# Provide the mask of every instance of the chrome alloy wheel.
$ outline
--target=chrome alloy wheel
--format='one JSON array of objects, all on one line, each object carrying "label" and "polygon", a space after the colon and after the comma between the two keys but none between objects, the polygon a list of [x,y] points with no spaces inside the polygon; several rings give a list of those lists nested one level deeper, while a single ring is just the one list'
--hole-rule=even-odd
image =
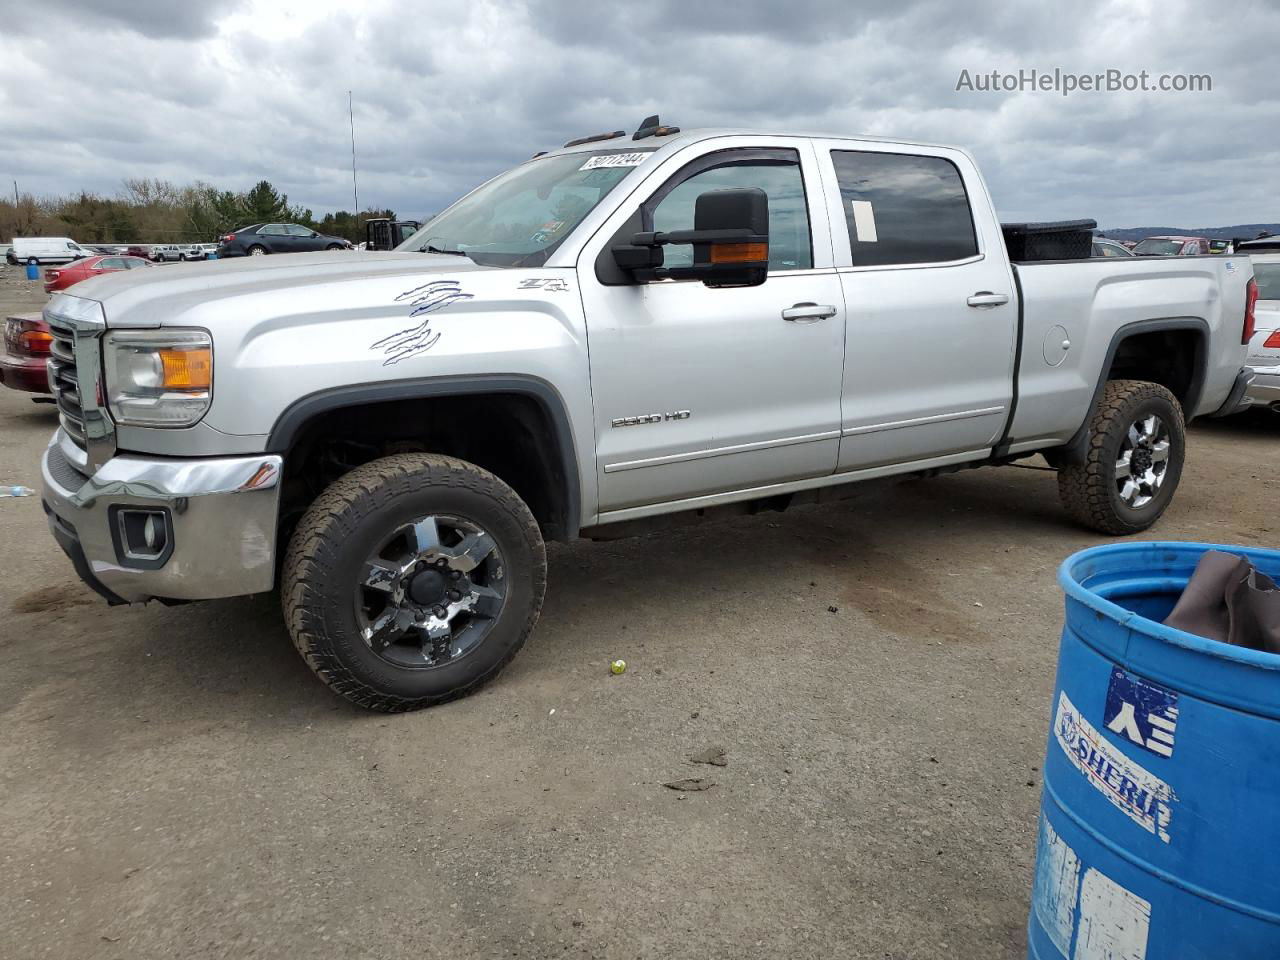
[{"label": "chrome alloy wheel", "polygon": [[364,563],[355,591],[356,619],[362,638],[377,655],[400,667],[433,668],[453,662],[477,647],[490,633],[506,601],[507,589],[503,559],[494,539],[476,524],[453,516],[427,516],[395,529]]},{"label": "chrome alloy wheel", "polygon": [[1170,430],[1159,416],[1150,414],[1131,424],[1121,445],[1115,468],[1115,480],[1121,501],[1133,509],[1144,507],[1158,495],[1167,473],[1171,444]]}]

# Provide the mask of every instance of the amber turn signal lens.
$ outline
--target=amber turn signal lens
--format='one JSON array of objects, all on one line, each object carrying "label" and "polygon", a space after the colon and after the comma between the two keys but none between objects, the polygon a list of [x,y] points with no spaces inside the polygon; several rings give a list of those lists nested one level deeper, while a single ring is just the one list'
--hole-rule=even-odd
[{"label": "amber turn signal lens", "polygon": [[44,331],[34,330],[20,333],[17,338],[18,344],[32,354],[49,354],[52,340],[52,335]]},{"label": "amber turn signal lens", "polygon": [[768,243],[749,242],[747,243],[720,243],[712,244],[710,250],[710,263],[715,264],[726,264],[768,261]]},{"label": "amber turn signal lens", "polygon": [[208,389],[211,385],[212,361],[212,353],[209,348],[192,350],[172,349],[162,349],[158,351],[163,370],[162,386],[166,388],[187,389]]}]

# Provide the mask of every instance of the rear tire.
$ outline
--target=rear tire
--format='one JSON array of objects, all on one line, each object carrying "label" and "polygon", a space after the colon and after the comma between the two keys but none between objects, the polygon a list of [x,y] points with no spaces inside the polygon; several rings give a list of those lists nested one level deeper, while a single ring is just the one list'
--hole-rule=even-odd
[{"label": "rear tire", "polygon": [[267,255],[268,252],[265,247],[256,244],[248,247],[247,254],[250,256],[260,256]]},{"label": "rear tire", "polygon": [[[436,705],[471,693],[499,673],[523,645],[538,619],[546,584],[546,552],[539,529],[528,507],[505,482],[474,464],[439,455],[401,454],[366,463],[334,482],[309,508],[293,532],[281,578],[283,614],[295,645],[315,674],[333,690],[358,706],[394,713]],[[468,540],[443,532],[466,529],[488,546],[464,549]],[[450,595],[421,596],[443,583]],[[391,628],[375,629],[390,614]],[[427,634],[428,627],[443,628],[443,634]]]},{"label": "rear tire", "polygon": [[1085,463],[1062,466],[1058,472],[1059,495],[1069,515],[1084,526],[1111,535],[1136,534],[1151,527],[1167,509],[1179,482],[1185,458],[1185,425],[1181,406],[1171,392],[1159,384],[1132,380],[1109,381],[1090,421]]}]

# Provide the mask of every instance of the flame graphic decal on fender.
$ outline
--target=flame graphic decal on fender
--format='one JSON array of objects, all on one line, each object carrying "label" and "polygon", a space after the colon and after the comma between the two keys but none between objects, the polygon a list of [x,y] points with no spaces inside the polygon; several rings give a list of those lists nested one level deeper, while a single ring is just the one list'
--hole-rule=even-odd
[{"label": "flame graphic decal on fender", "polygon": [[[418,324],[377,340],[369,346],[371,350],[381,349],[386,355],[382,365],[389,366],[427,351],[437,343],[441,334],[430,327],[431,318],[427,317]],[[433,313],[457,301],[472,299],[474,295],[462,292],[459,281],[454,280],[438,280],[406,291],[395,298],[395,302],[409,301],[412,308],[409,314],[411,318]]]}]

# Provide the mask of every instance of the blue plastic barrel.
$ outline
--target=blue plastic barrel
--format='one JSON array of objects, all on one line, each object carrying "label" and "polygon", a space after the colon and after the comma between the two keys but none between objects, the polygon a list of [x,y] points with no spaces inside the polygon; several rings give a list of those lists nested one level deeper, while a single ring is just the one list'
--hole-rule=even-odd
[{"label": "blue plastic barrel", "polygon": [[38,263],[34,261],[29,261],[26,265],[26,278],[29,280],[38,280],[40,276],[39,271]]},{"label": "blue plastic barrel", "polygon": [[1204,551],[1214,548],[1245,555],[1264,573],[1280,578],[1280,551],[1186,543],[1121,543],[1088,549],[1067,558],[1058,574],[1066,595],[1066,612],[1046,756],[1035,878],[1029,922],[1029,957],[1041,960],[1271,960],[1280,959],[1280,657],[1216,642],[1162,626]]}]

